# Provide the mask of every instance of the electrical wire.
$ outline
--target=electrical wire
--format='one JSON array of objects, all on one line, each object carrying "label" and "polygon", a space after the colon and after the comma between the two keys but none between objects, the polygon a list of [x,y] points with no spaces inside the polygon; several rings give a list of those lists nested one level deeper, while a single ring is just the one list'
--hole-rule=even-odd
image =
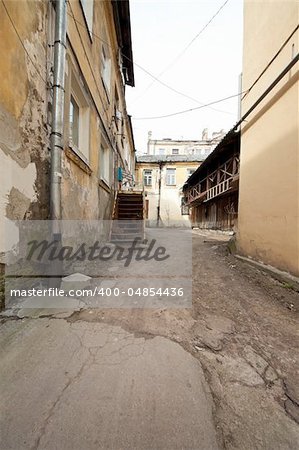
[{"label": "electrical wire", "polygon": [[217,11],[211,18],[207,23],[196,35],[187,45],[171,63],[166,67],[162,73],[163,74],[164,73],[178,61],[185,53],[189,48],[195,41],[205,30],[210,24],[219,14],[224,7],[225,7],[229,0],[226,0],[220,7]]},{"label": "electrical wire", "polygon": [[[177,94],[189,99],[199,104],[204,105],[204,103],[170,86],[166,83],[161,80],[146,69],[135,61],[134,61],[126,55],[120,51],[121,55],[130,62],[144,72],[153,79],[160,84],[166,88]],[[98,39],[106,45],[113,51],[113,49],[111,45],[106,41],[102,38],[93,32],[91,31],[92,36]],[[72,15],[68,13],[76,23],[85,29],[86,29],[86,25],[79,21]],[[229,114],[233,115],[233,113],[212,108],[213,109],[218,112]]]},{"label": "electrical wire", "polygon": [[[186,52],[193,43],[207,28],[210,24],[218,15],[224,7],[225,7],[229,0],[226,0],[220,7],[207,23],[204,26],[196,35],[184,48],[167,66],[163,71],[158,74],[158,77],[162,76],[165,72],[177,62]],[[156,80],[153,80],[145,89],[135,100],[135,101],[142,97],[154,84]],[[200,103],[202,102],[197,102]],[[223,112],[225,111],[220,111]]]},{"label": "electrical wire", "polygon": [[27,56],[31,62],[37,73],[46,85],[48,84],[48,83],[45,77],[42,76],[40,72],[32,58],[26,48],[16,27],[10,15],[4,0],[1,0],[2,3],[6,13],[13,28],[17,36],[19,41],[25,52]]},{"label": "electrical wire", "polygon": [[252,83],[250,87],[247,91],[242,98],[242,101],[246,96],[252,89],[257,83],[276,59],[296,32],[298,31],[299,27],[299,25],[298,24],[282,45],[276,53],[263,70],[259,75],[257,79]]},{"label": "electrical wire", "polygon": [[[134,120],[145,120],[160,119],[174,116],[190,112],[196,110],[211,106],[227,100],[234,97],[239,96],[249,91],[248,90],[216,101],[205,104],[196,100],[189,96],[173,88],[167,84],[160,80],[146,69],[137,63],[132,61],[130,58],[123,54],[123,56],[153,78],[153,79],[169,89],[183,96],[196,101],[201,104],[201,106],[165,115],[161,116],[150,117],[140,118],[131,118]],[[3,0],[1,1],[8,17],[23,48],[25,52],[30,60],[36,71],[43,81],[47,84],[46,80],[41,74],[36,65],[32,59],[26,48],[14,23],[11,17]],[[85,47],[82,41],[82,38],[77,27],[76,26],[83,48],[84,52],[91,70],[92,75],[97,89],[99,94],[102,105],[104,105],[96,80],[95,76],[92,69]],[[68,2],[70,7],[71,13],[67,14],[71,16],[75,23],[77,23],[86,28],[86,26],[81,23],[75,18],[69,0]],[[93,33],[92,34],[93,36],[99,39],[113,50],[111,46],[104,40],[100,37]],[[222,6],[218,12],[222,9],[229,0],[227,0]],[[105,107],[104,108],[104,112],[107,114]],[[195,38],[191,41],[189,47],[191,44]],[[210,21],[214,19],[212,18]]]},{"label": "electrical wire", "polygon": [[248,91],[244,91],[237,94],[232,95],[218,100],[202,105],[198,107],[192,108],[185,110],[160,116],[155,116],[138,118],[134,118],[132,117],[133,120],[148,120],[161,119],[170,117],[183,114],[197,110],[207,107],[211,105],[220,103],[230,99],[233,98],[240,96],[246,92]]}]

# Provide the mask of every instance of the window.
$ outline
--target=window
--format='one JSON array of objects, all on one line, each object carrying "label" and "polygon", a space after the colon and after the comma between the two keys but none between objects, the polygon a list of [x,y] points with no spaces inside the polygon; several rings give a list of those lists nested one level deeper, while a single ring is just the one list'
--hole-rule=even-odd
[{"label": "window", "polygon": [[184,215],[189,215],[189,207],[186,203],[186,201],[185,197],[182,197],[181,200],[181,214]]},{"label": "window", "polygon": [[166,184],[169,185],[176,185],[176,169],[168,168],[166,170]]},{"label": "window", "polygon": [[92,36],[93,15],[93,12],[94,0],[80,0],[84,14],[88,27],[89,34]]},{"label": "window", "polygon": [[163,148],[159,148],[158,151],[158,155],[165,155],[165,149]]},{"label": "window", "polygon": [[112,153],[110,150],[109,146],[104,142],[103,142],[100,147],[99,169],[100,179],[105,182],[109,187],[111,183],[111,177],[112,157]]},{"label": "window", "polygon": [[179,149],[172,149],[172,155],[178,155],[179,153]]},{"label": "window", "polygon": [[109,94],[110,92],[111,78],[111,59],[109,53],[108,46],[104,44],[102,45],[101,60],[101,76],[105,87],[108,92]]},{"label": "window", "polygon": [[189,169],[188,167],[187,172],[187,176],[188,178],[194,173],[196,169]]},{"label": "window", "polygon": [[123,124],[122,123],[122,115],[120,111],[120,103],[118,93],[116,86],[115,87],[114,106],[114,118],[115,124],[117,129],[119,129],[119,125]]},{"label": "window", "polygon": [[74,73],[72,71],[71,76],[70,103],[69,101],[69,145],[73,151],[75,151],[87,164],[89,161],[89,138],[90,116],[90,110],[88,100],[83,88],[79,84]]},{"label": "window", "polygon": [[147,186],[152,186],[152,170],[144,170],[143,173],[144,185]]},{"label": "window", "polygon": [[70,128],[70,139],[71,143],[75,145],[78,149],[79,147],[79,107],[76,101],[72,95],[71,94],[70,107],[70,114],[69,118]]}]

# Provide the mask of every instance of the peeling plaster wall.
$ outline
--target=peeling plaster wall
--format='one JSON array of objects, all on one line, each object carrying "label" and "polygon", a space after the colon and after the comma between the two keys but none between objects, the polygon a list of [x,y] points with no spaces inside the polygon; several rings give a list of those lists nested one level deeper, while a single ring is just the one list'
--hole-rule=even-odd
[{"label": "peeling plaster wall", "polygon": [[48,11],[50,4],[45,0],[36,1],[32,8],[32,1],[23,0],[22,2],[6,2],[7,9],[25,47],[25,51],[12,25],[2,4],[0,2],[0,72],[1,76],[0,91],[0,247],[0,253],[6,250],[4,228],[9,220],[18,220],[26,218],[36,219],[47,218],[48,214],[49,194],[48,188],[49,158],[49,138],[47,100],[49,92],[47,88],[48,42]]},{"label": "peeling plaster wall", "polygon": [[[52,96],[53,63],[54,22],[55,14],[52,2],[45,0],[6,1],[7,9],[21,39],[21,43],[3,6],[0,2],[0,155],[0,255],[8,249],[4,231],[5,224],[11,220],[28,219],[49,219],[50,143]],[[77,28],[70,16],[70,4],[68,4],[67,27],[67,53],[71,58],[78,77],[85,86],[90,110],[89,162],[85,166],[68,144],[69,131],[68,122],[70,91],[66,85],[65,104],[65,118],[64,149],[62,156],[62,219],[111,219],[115,194],[117,186],[117,168],[129,166],[134,170],[134,147],[129,125],[125,100],[125,91],[117,57],[118,44],[116,36],[111,2],[96,2],[94,4],[94,16],[93,29],[96,34],[108,38],[111,48],[111,90],[109,94],[105,91],[100,72],[102,42],[98,39],[91,40],[88,31],[81,26]],[[111,172],[111,182],[108,187],[100,178],[100,145],[105,141],[110,148],[113,165]],[[115,119],[115,90],[118,91],[119,105],[124,121],[123,127],[117,127]],[[71,3],[74,13],[80,23],[84,23],[82,6],[79,1]]]}]

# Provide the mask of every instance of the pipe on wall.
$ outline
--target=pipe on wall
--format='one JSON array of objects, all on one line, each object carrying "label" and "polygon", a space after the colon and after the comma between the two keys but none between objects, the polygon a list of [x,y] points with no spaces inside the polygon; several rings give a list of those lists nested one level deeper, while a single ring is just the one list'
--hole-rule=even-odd
[{"label": "pipe on wall", "polygon": [[66,22],[67,12],[65,0],[55,0],[56,9],[55,28],[53,80],[53,93],[52,116],[52,128],[50,137],[51,159],[50,188],[50,216],[51,220],[61,220],[61,155],[63,148],[64,115],[65,73],[66,47]]}]

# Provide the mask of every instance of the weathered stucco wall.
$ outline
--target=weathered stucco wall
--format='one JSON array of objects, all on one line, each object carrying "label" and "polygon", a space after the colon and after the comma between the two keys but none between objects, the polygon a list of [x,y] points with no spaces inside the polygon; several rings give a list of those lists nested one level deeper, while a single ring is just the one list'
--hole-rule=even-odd
[{"label": "weathered stucco wall", "polygon": [[[298,62],[251,115],[242,128],[240,176],[238,234],[237,239],[239,251],[258,260],[299,275],[298,178],[298,159],[299,155],[298,136],[299,127],[298,104],[299,97]],[[257,2],[245,1],[244,42],[243,90],[249,88],[298,24],[298,3],[285,1],[277,2]],[[298,54],[298,30],[242,103],[243,115],[254,102],[289,63],[294,55]]]},{"label": "weathered stucco wall", "polygon": [[46,218],[48,214],[48,185],[49,157],[48,148],[47,75],[47,15],[48,3],[44,0],[37,1],[33,9],[31,1],[25,0],[21,2],[5,2],[8,12],[19,34],[28,56],[22,46],[2,3],[0,3],[0,72],[1,76],[0,91],[0,246],[0,252],[6,251],[4,229],[7,219],[16,220],[26,218]]},{"label": "weathered stucco wall", "polygon": [[[119,47],[116,35],[111,2],[94,2],[94,8],[92,29],[94,34],[90,35],[87,29],[82,4],[79,0],[67,4],[67,59],[64,120],[65,125],[61,188],[62,198],[62,219],[110,219],[117,185],[117,168],[121,166],[126,170],[134,170],[134,144],[126,109],[124,84],[117,56]],[[55,15],[53,3],[47,0],[5,1],[7,12],[0,2],[0,150],[0,254],[6,250],[4,235],[5,224],[8,220],[23,219],[49,219],[50,152],[49,141],[51,126],[54,27]],[[89,110],[89,134],[88,151],[88,161],[83,161],[69,145],[69,106],[71,91],[68,81],[72,70],[85,94]],[[111,88],[109,93],[105,88],[101,76],[101,50],[105,41],[111,58]],[[102,182],[99,174],[101,170],[100,147],[104,141],[111,154],[111,176],[109,185]],[[118,109],[123,114],[121,127],[115,121],[116,89],[118,93]]]},{"label": "weathered stucco wall", "polygon": [[[117,57],[118,47],[113,18],[112,6],[110,2],[94,2],[92,34],[91,36],[84,25],[83,11],[80,2],[74,2],[68,6],[67,47],[67,62],[65,112],[65,132],[63,162],[62,201],[62,213],[64,219],[110,219],[112,214],[115,192],[118,186],[117,177],[117,168],[122,167],[129,171],[128,163],[134,171],[134,148],[126,110],[125,91]],[[90,112],[89,147],[89,161],[84,163],[70,148],[69,141],[68,117],[71,88],[68,84],[71,70],[76,77],[86,95]],[[109,147],[111,154],[111,184],[104,183],[100,178],[101,164],[100,153],[101,143]],[[102,47],[105,43],[111,58],[111,69],[110,92],[105,88],[101,75],[101,55]],[[115,113],[115,91],[117,91],[119,99],[118,107],[123,117],[122,126],[116,126]],[[126,147],[129,153],[126,159]]]}]

